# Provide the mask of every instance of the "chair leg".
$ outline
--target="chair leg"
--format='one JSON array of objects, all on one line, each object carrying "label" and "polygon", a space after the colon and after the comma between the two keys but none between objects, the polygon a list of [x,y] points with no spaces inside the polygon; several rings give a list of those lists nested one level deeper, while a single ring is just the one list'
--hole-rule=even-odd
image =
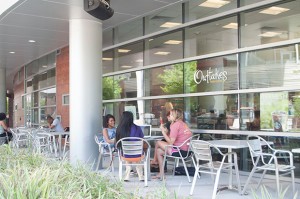
[{"label": "chair leg", "polygon": [[293,192],[293,196],[295,193],[295,181],[294,170],[291,170],[292,186]]},{"label": "chair leg", "polygon": [[234,165],[236,174],[236,178],[238,186],[238,191],[240,195],[241,193],[241,187],[239,173],[237,162],[235,162]]},{"label": "chair leg", "polygon": [[102,157],[102,154],[100,150],[97,163],[96,171],[100,170],[99,169],[100,162]]},{"label": "chair leg", "polygon": [[185,171],[188,179],[188,182],[191,183],[190,176],[189,177],[189,172],[188,172],[186,164],[184,160],[182,160]]},{"label": "chair leg", "polygon": [[255,172],[256,168],[256,166],[254,166],[245,184],[241,194],[244,195],[248,185],[252,177]]},{"label": "chair leg", "polygon": [[217,194],[217,191],[219,180],[221,170],[220,168],[217,172],[215,179],[215,181],[213,191],[212,199],[215,199]]},{"label": "chair leg", "polygon": [[144,186],[147,187],[148,186],[147,182],[148,184],[148,168],[147,161],[145,161],[144,164]]},{"label": "chair leg", "polygon": [[267,171],[268,170],[264,170],[264,172],[263,172],[261,177],[257,185],[256,189],[258,189],[259,188],[264,177]]},{"label": "chair leg", "polygon": [[278,167],[275,171],[276,176],[276,180],[277,192],[278,198],[280,198],[280,191],[279,178],[279,172]]},{"label": "chair leg", "polygon": [[122,178],[122,161],[119,161],[119,179],[121,182]]},{"label": "chair leg", "polygon": [[197,180],[197,178],[199,175],[198,176],[199,170],[200,167],[197,166],[195,172],[193,180],[192,185],[190,192],[190,195],[193,195],[194,188]]}]

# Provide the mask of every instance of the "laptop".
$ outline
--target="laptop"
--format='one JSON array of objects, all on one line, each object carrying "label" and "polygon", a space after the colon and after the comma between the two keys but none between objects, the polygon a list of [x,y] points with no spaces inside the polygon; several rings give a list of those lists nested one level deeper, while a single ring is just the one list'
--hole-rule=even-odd
[{"label": "laptop", "polygon": [[144,138],[150,138],[151,136],[151,125],[139,125],[141,128],[144,135]]}]

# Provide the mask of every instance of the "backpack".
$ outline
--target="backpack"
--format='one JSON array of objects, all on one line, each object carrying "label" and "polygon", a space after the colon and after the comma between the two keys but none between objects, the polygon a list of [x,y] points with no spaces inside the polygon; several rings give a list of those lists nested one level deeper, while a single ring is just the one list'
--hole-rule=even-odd
[{"label": "backpack", "polygon": [[[176,167],[175,170],[175,175],[186,175],[186,174],[185,170],[183,166],[179,166],[181,167]],[[187,167],[187,168],[189,175],[190,176],[194,176],[195,172],[195,168],[193,167]]]}]

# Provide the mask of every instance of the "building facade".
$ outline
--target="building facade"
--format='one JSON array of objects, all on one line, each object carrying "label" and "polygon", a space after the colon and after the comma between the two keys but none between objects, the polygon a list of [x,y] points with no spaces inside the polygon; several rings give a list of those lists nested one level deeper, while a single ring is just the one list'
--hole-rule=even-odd
[{"label": "building facade", "polygon": [[[178,108],[184,111],[185,120],[195,133],[205,133],[213,137],[240,137],[250,134],[265,135],[276,147],[290,149],[299,147],[298,139],[300,135],[300,51],[300,0],[285,1],[275,0],[259,1],[233,0],[207,1],[191,0],[157,10],[148,15],[103,31],[103,114],[114,114],[117,121],[124,110],[132,111],[139,122],[150,124],[158,131],[161,117],[164,121],[167,113],[172,108]],[[61,116],[63,126],[69,126],[69,54],[68,46],[38,59],[22,67],[14,77],[14,125],[40,125],[45,123],[45,115]]]}]

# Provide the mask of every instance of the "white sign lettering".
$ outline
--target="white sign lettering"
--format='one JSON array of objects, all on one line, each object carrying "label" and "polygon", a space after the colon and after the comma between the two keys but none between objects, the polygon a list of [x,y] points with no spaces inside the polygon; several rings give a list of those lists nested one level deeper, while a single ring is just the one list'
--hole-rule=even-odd
[{"label": "white sign lettering", "polygon": [[216,68],[213,70],[212,71],[211,66],[207,71],[206,69],[206,74],[201,70],[197,70],[194,74],[194,80],[196,84],[200,84],[202,81],[206,81],[207,84],[210,83],[223,81],[224,83],[227,79],[227,71],[219,71],[218,68]]}]

